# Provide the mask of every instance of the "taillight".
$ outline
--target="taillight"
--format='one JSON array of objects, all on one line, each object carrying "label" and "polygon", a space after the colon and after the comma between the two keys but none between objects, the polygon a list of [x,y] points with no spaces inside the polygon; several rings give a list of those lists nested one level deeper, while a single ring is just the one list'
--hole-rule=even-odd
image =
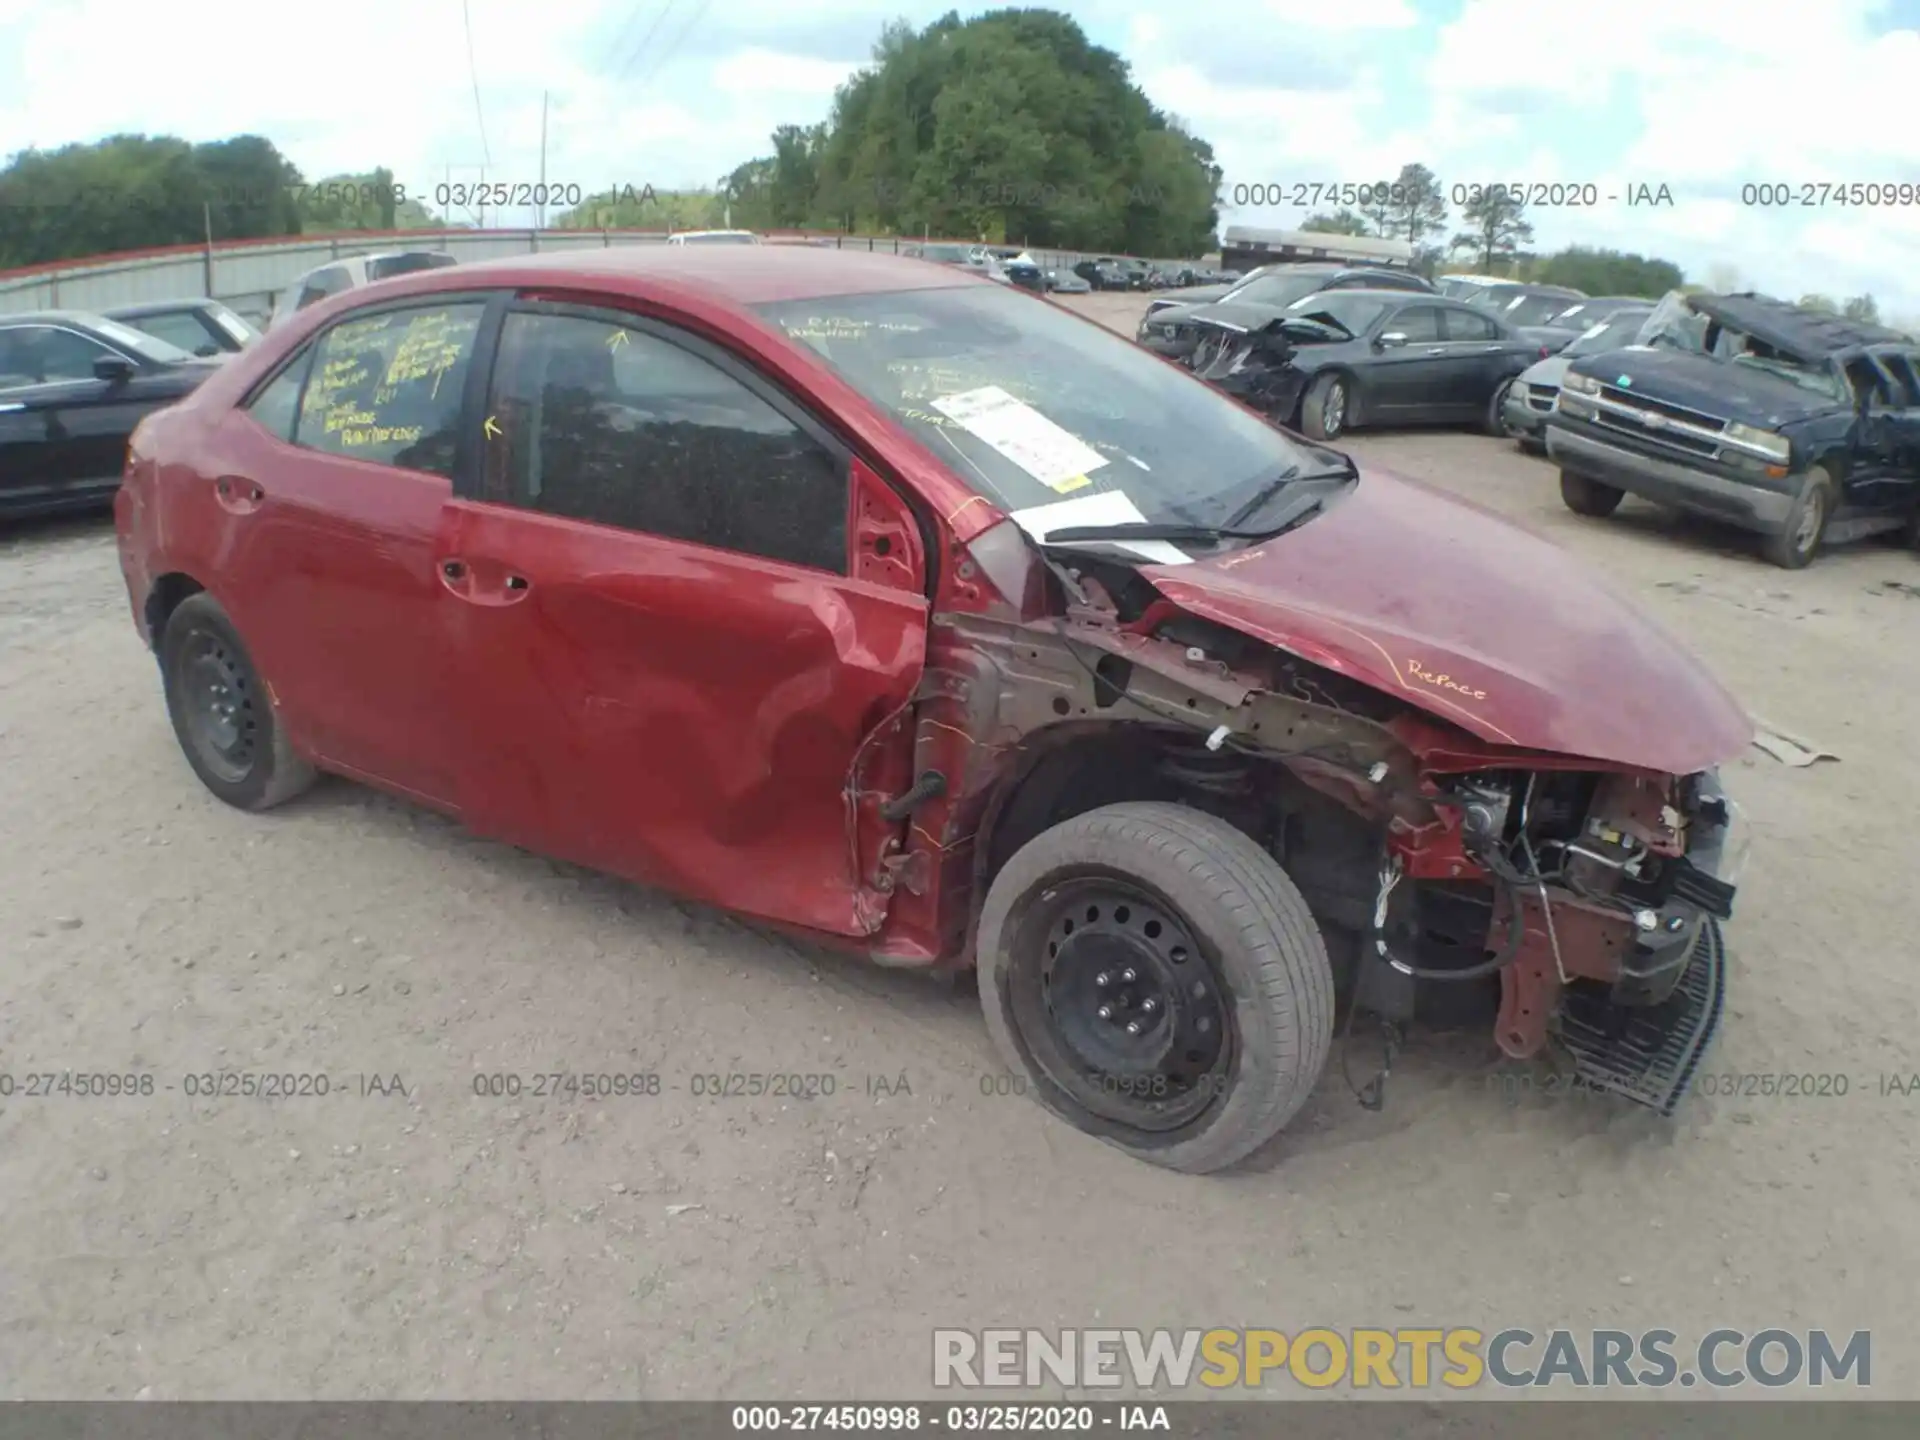
[{"label": "taillight", "polygon": [[1551,352],[1549,347],[1543,344],[1539,348],[1539,358],[1549,358]]}]

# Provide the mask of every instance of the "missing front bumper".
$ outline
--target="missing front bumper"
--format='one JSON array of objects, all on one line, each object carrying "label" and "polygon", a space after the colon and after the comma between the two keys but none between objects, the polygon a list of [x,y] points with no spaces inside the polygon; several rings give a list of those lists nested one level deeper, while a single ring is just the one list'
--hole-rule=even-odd
[{"label": "missing front bumper", "polygon": [[1591,1089],[1616,1094],[1671,1117],[1683,1097],[1720,1025],[1725,999],[1725,949],[1720,924],[1709,916],[1701,926],[1687,967],[1668,999],[1653,1007],[1630,1007],[1614,1003],[1603,988],[1571,990],[1564,997],[1558,1024],[1560,1038],[1572,1054],[1580,1081]]}]

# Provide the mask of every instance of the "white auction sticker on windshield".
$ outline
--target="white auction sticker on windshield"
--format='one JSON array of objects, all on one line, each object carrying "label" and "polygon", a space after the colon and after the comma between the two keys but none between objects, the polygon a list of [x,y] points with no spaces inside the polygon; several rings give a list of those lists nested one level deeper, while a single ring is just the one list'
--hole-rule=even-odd
[{"label": "white auction sticker on windshield", "polygon": [[[1068,527],[1144,524],[1146,517],[1124,492],[1115,490],[1011,512],[1010,518],[1037,541],[1044,542],[1051,533]],[[1130,542],[1117,537],[1109,543],[1157,564],[1192,564],[1191,557],[1170,543],[1162,541]]]},{"label": "white auction sticker on windshield", "polygon": [[997,386],[989,386],[931,401],[932,407],[987,444],[1043,484],[1056,489],[1079,488],[1065,483],[1078,479],[1107,464],[1107,460],[1068,431]]}]

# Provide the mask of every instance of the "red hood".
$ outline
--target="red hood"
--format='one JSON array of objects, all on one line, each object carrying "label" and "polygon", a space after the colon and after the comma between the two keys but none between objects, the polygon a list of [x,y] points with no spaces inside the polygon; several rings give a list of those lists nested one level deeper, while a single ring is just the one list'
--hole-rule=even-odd
[{"label": "red hood", "polygon": [[1187,565],[1149,567],[1145,572],[1168,598],[1189,610],[1412,702],[1490,742],[1678,774],[1694,773],[1735,757],[1752,742],[1753,728],[1743,709],[1680,642],[1559,547],[1482,509],[1396,475],[1369,470],[1357,485],[1296,531],[1250,549]]}]

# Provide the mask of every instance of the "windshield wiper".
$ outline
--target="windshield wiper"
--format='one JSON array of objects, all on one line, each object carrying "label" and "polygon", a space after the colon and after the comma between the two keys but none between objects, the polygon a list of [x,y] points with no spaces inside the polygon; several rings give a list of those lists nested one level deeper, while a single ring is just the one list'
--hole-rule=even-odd
[{"label": "windshield wiper", "polygon": [[[1324,490],[1300,495],[1275,515],[1271,522],[1252,529],[1175,523],[1147,522],[1125,522],[1107,525],[1065,527],[1049,532],[1041,544],[1046,545],[1104,541],[1143,542],[1147,541],[1201,543],[1229,540],[1265,541],[1287,532],[1321,509],[1325,499]],[[1336,478],[1336,474],[1296,478]]]},{"label": "windshield wiper", "polygon": [[1230,515],[1224,523],[1231,528],[1243,525],[1283,491],[1298,482],[1353,479],[1358,474],[1350,459],[1341,456],[1342,464],[1322,470],[1302,473],[1298,467],[1289,467],[1275,476],[1264,485],[1245,503]]}]

